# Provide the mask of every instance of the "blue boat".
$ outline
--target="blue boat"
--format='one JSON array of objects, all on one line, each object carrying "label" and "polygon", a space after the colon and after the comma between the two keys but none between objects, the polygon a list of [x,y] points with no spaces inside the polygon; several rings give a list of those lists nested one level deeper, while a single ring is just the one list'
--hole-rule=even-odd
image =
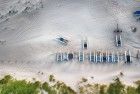
[{"label": "blue boat", "polygon": [[96,62],[99,62],[100,64],[101,60],[101,54],[102,53],[98,52],[96,54]]},{"label": "blue boat", "polygon": [[140,11],[136,11],[132,14],[137,17],[138,16],[140,16]]},{"label": "blue boat", "polygon": [[119,62],[119,57],[116,53],[114,56],[114,62],[117,63]]},{"label": "blue boat", "polygon": [[94,53],[90,53],[89,58],[90,62],[95,62],[95,54]]},{"label": "blue boat", "polygon": [[74,57],[73,53],[69,53],[68,56],[68,60],[72,60]]},{"label": "blue boat", "polygon": [[83,62],[84,60],[84,53],[83,52],[79,52],[79,59],[78,57],[79,61],[79,62]]},{"label": "blue boat", "polygon": [[109,54],[108,58],[108,62],[111,63],[113,62],[113,55],[111,54]]},{"label": "blue boat", "polygon": [[101,62],[101,60],[100,55],[97,55],[97,62]]},{"label": "blue boat", "polygon": [[102,62],[107,62],[107,58],[108,60],[107,55],[106,53],[105,53],[103,53],[102,58]]}]

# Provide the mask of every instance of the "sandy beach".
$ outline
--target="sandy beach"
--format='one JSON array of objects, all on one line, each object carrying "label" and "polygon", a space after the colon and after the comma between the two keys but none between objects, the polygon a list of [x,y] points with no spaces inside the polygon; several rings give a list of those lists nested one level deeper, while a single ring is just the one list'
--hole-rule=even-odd
[{"label": "sandy beach", "polygon": [[[31,80],[34,78],[43,82],[47,80],[48,75],[53,74],[58,80],[63,81],[74,89],[78,81],[83,77],[88,78],[90,82],[105,84],[109,83],[117,76],[119,76],[120,72],[124,72],[124,76],[120,78],[125,84],[129,85],[133,85],[133,82],[140,79],[140,60],[132,57],[132,64],[128,65],[123,62],[119,62],[118,64],[91,64],[88,62],[79,63],[78,61],[66,62],[59,63],[55,61],[55,54],[58,52],[77,52],[81,50],[81,41],[84,37],[88,37],[88,45],[89,43],[88,51],[95,50],[122,52],[130,50],[133,57],[135,57],[140,47],[140,23],[135,20],[132,14],[139,6],[140,2],[138,2],[131,0],[68,0],[42,0],[43,4],[43,8],[38,7],[38,1],[40,5],[40,0],[26,0],[19,2],[17,2],[21,0],[12,0],[15,2],[0,0],[1,3],[0,12],[1,15],[9,15],[3,17],[9,20],[0,20],[0,40],[6,40],[6,43],[0,45],[0,78],[7,74],[11,74],[18,79],[24,79]],[[115,29],[118,23],[120,29],[122,29],[122,47],[119,48],[115,46],[114,41],[114,34],[113,30]],[[59,36],[64,36],[70,41],[68,45],[64,46],[60,44],[54,40]],[[31,12],[25,13],[24,9],[25,9],[24,5],[26,1],[31,1],[34,5]],[[9,5],[18,10],[18,14],[10,16],[12,15],[5,14],[10,10]],[[136,26],[138,31],[134,33],[131,32],[131,26]],[[39,72],[43,72],[43,74],[37,73]],[[92,76],[95,79],[91,79]]]}]

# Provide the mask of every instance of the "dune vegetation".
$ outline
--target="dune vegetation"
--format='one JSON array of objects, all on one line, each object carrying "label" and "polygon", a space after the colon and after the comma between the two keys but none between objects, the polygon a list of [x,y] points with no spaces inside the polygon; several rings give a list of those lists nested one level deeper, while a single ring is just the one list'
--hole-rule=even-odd
[{"label": "dune vegetation", "polygon": [[[53,75],[48,76],[49,82],[43,82],[43,83],[39,81],[32,81],[32,82],[24,80],[17,80],[12,77],[13,76],[7,75],[1,79],[0,80],[0,94],[46,94],[46,93],[50,94],[140,94],[140,80],[135,82],[135,87],[133,86],[127,86],[122,83],[118,77],[111,83],[109,85],[93,84],[89,83],[87,78],[82,78],[80,82],[78,83],[77,88],[78,86],[77,91],[73,90],[71,87],[67,86],[64,82],[58,81],[55,79]],[[45,93],[43,92],[47,92]]]}]

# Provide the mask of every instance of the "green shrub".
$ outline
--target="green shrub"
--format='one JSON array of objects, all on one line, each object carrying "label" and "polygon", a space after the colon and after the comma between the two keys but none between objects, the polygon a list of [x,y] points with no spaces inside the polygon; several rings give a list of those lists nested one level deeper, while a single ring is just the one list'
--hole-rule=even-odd
[{"label": "green shrub", "polygon": [[115,82],[110,84],[107,90],[107,94],[124,94],[124,89],[125,87],[121,82],[119,78],[117,78],[114,80]]},{"label": "green shrub", "polygon": [[137,94],[136,89],[135,87],[128,86],[126,90],[127,93],[125,94]]},{"label": "green shrub", "polygon": [[[39,81],[33,82],[28,82],[24,80],[17,80],[13,79],[10,75],[6,75],[3,79],[0,80],[0,94],[39,94],[39,90],[41,89],[45,90],[49,94],[77,94],[72,88],[68,86],[63,82],[58,81],[50,85],[49,83],[45,82],[42,85]],[[87,83],[87,84],[83,86],[79,86],[79,90],[80,94],[140,94],[140,80],[135,82],[137,86],[138,87],[127,86],[123,85],[119,78],[116,78],[113,83],[110,83],[109,86],[97,84],[91,84]],[[54,79],[54,76],[50,76],[50,80],[53,81],[52,79]],[[84,83],[85,82],[88,80],[84,79]]]},{"label": "green shrub", "polygon": [[38,94],[38,90],[40,86],[40,82],[31,83],[24,80],[17,80],[11,79],[13,78],[9,75],[7,75],[2,79],[0,81],[0,94]]},{"label": "green shrub", "polygon": [[55,79],[53,75],[50,75],[49,78],[50,83],[51,82],[55,82]]},{"label": "green shrub", "polygon": [[47,92],[49,93],[47,94],[57,94],[56,90],[54,88],[50,87],[48,83],[46,81],[44,84],[43,82],[42,89],[43,89]]},{"label": "green shrub", "polygon": [[106,90],[104,89],[106,89],[106,85],[101,85],[100,88],[100,92],[99,90],[100,94],[106,94]]},{"label": "green shrub", "polygon": [[7,84],[11,79],[12,81],[12,77],[10,75],[6,75],[3,79],[0,80],[0,84]]}]

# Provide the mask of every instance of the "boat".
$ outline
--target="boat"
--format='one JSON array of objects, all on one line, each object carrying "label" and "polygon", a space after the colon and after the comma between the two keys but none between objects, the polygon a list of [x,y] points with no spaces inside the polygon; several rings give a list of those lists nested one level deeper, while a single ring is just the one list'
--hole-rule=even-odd
[{"label": "boat", "polygon": [[127,51],[125,51],[125,63],[132,63],[131,54],[129,50]]}]

